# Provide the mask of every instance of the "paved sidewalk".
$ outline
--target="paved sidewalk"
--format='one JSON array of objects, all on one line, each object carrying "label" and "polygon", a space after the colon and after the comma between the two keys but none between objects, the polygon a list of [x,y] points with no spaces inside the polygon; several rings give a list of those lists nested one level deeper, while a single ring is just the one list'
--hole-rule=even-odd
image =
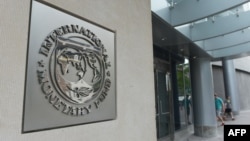
[{"label": "paved sidewalk", "polygon": [[[218,133],[216,137],[207,138],[201,137],[196,136],[191,133],[185,140],[182,141],[224,141],[224,126],[218,126]],[[240,114],[235,116],[235,120],[233,121],[230,119],[229,119],[225,121],[225,125],[230,124],[239,124],[250,125],[250,110],[246,111],[240,111]],[[218,124],[219,125],[220,125],[219,121]]]}]

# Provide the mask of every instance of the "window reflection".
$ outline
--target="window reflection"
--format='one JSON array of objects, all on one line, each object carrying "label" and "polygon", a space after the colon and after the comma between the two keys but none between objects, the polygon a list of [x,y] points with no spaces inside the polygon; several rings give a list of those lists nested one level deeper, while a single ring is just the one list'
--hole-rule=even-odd
[{"label": "window reflection", "polygon": [[192,109],[191,104],[192,106],[191,88],[190,70],[189,63],[188,59],[185,59],[185,61],[183,64],[179,64],[176,66],[177,76],[178,94],[179,105],[180,119],[181,129],[187,127],[187,126],[192,124]]}]

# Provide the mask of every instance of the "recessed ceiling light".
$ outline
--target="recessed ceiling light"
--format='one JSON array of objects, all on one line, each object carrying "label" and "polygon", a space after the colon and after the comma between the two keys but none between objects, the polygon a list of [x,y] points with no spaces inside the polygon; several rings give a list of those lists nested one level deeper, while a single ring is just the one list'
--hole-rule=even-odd
[{"label": "recessed ceiling light", "polygon": [[167,39],[167,38],[168,37],[164,37],[160,39],[163,41]]}]

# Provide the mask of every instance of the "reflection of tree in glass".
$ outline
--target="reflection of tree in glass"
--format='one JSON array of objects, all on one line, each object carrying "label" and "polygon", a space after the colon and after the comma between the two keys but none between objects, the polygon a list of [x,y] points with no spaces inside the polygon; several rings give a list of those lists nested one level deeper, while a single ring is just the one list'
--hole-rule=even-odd
[{"label": "reflection of tree in glass", "polygon": [[190,95],[191,91],[190,72],[189,64],[181,64],[177,66],[177,75],[178,87],[178,91],[180,95],[184,96],[185,92],[186,94],[189,93]]}]

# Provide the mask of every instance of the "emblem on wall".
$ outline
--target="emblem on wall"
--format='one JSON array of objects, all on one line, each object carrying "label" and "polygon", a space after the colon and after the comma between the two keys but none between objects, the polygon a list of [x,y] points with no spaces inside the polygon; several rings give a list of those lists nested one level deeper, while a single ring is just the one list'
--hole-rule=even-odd
[{"label": "emblem on wall", "polygon": [[23,133],[82,124],[89,123],[112,120],[116,118],[116,106],[115,49],[115,32],[111,30],[76,16],[68,14],[59,10],[54,7],[44,4],[40,1],[33,0],[32,3],[32,12],[30,20],[26,74],[23,122],[23,126],[22,131]]},{"label": "emblem on wall", "polygon": [[[65,25],[54,30],[47,36],[41,45],[39,52],[39,54],[45,57],[44,59],[38,61],[38,69],[37,67],[38,80],[46,99],[57,109],[68,115],[74,115],[78,116],[82,115],[89,114],[92,107],[98,108],[100,103],[105,99],[109,90],[111,84],[109,68],[111,66],[106,53],[105,55],[106,50],[100,39],[91,31],[77,25]],[[94,100],[97,96],[98,100]]]}]

